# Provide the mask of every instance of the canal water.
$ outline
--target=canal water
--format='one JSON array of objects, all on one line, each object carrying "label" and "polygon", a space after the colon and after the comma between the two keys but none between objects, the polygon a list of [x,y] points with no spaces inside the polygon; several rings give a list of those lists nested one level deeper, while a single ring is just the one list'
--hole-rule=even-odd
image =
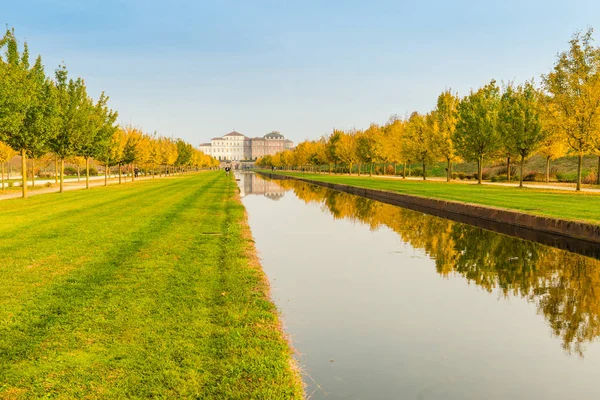
[{"label": "canal water", "polygon": [[292,180],[269,180],[252,173],[238,174],[242,198],[263,267],[271,283],[272,296],[282,315],[285,330],[295,347],[309,399],[600,399],[600,263],[597,259],[437,217]]}]

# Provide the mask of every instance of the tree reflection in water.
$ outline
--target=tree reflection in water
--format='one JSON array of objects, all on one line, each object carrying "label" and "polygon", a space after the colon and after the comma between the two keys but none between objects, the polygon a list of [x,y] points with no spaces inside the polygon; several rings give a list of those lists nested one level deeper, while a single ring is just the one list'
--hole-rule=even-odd
[{"label": "tree reflection in water", "polygon": [[544,315],[554,334],[562,339],[562,345],[565,351],[583,356],[585,344],[592,341],[600,335],[600,261],[577,254],[468,225],[363,198],[294,180],[276,180],[282,188],[293,191],[302,201],[319,203],[337,219],[348,219],[368,224],[372,230],[384,225],[396,232],[403,241],[426,252],[435,262],[437,272],[443,276],[459,275],[490,292],[497,289],[506,297],[520,296],[536,304],[539,313]]}]

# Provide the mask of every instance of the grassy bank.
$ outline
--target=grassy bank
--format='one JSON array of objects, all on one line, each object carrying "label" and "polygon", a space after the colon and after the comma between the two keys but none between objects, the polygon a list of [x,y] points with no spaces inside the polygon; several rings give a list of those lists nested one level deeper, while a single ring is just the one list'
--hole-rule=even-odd
[{"label": "grassy bank", "polygon": [[290,349],[281,332],[275,308],[267,296],[268,286],[253,256],[254,248],[247,229],[244,208],[238,200],[235,183],[217,171],[182,177],[59,194],[40,195],[27,200],[7,200],[0,203],[0,252],[2,259],[0,276],[0,398],[123,398],[278,399],[301,398],[302,390],[298,376],[290,364]]},{"label": "grassy bank", "polygon": [[600,195],[596,194],[526,188],[521,188],[487,185],[481,185],[396,179],[374,178],[343,175],[314,174],[276,171],[279,173],[319,181],[343,184],[366,188],[395,191],[406,194],[456,201],[515,210],[532,214],[570,220],[584,221],[600,225]]}]

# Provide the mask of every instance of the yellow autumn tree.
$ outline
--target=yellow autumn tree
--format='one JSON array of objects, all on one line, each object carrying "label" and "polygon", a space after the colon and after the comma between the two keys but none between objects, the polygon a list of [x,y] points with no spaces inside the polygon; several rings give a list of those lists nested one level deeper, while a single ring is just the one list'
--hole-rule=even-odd
[{"label": "yellow autumn tree", "polygon": [[1,190],[4,191],[5,189],[5,184],[4,180],[5,176],[5,164],[11,160],[17,153],[9,146],[3,142],[0,142],[0,154],[1,176]]}]

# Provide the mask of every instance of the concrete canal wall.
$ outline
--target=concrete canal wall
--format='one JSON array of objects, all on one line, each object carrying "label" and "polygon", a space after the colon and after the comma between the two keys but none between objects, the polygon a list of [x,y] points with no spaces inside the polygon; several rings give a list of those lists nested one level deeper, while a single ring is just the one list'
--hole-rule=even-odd
[{"label": "concrete canal wall", "polygon": [[[520,212],[452,201],[428,198],[389,191],[363,188],[341,184],[337,184],[271,173],[260,173],[274,179],[292,179],[367,198],[393,205],[404,207],[486,228],[488,227],[477,222],[477,220],[503,224],[514,227],[523,228],[537,232],[548,234],[600,244],[600,226],[587,223],[537,216]],[[472,221],[467,221],[463,218],[459,219],[452,218],[452,214],[467,217]],[[495,228],[490,229],[509,234],[510,229],[501,229]],[[528,235],[516,234],[522,237]]]}]

